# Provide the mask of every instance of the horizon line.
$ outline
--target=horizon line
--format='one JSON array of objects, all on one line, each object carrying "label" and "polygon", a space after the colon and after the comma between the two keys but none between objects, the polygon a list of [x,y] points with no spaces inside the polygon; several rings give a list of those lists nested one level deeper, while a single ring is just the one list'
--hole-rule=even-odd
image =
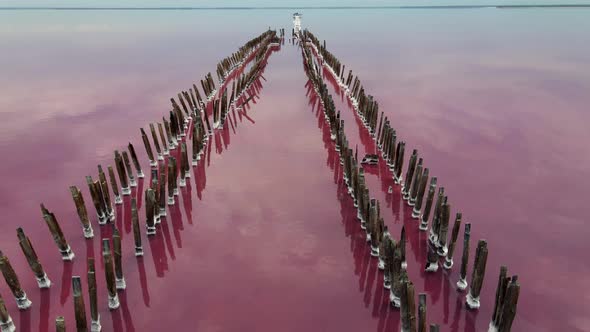
[{"label": "horizon line", "polygon": [[268,10],[301,9],[471,9],[494,8],[502,9],[521,8],[590,8],[590,4],[530,4],[496,5],[490,4],[488,5],[450,5],[398,6],[304,6],[300,7],[290,6],[252,6],[242,7],[238,6],[210,7],[178,6],[144,7],[135,6],[131,7],[127,6],[117,7],[112,6],[106,7],[84,7],[62,6],[33,6],[29,7],[15,6],[0,7],[0,10],[251,10],[264,9]]}]

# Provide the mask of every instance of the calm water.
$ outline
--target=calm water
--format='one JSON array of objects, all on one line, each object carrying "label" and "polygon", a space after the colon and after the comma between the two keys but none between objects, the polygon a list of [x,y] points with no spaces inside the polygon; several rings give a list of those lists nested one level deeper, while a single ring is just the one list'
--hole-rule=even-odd
[{"label": "calm water", "polygon": [[[452,207],[472,223],[472,249],[479,238],[487,238],[490,252],[480,312],[467,312],[461,308],[464,294],[455,292],[458,266],[449,275],[423,276],[424,242],[400,201],[399,192],[386,193],[390,180],[381,169],[370,170],[368,180],[372,194],[382,201],[387,224],[396,236],[404,223],[409,230],[409,273],[419,292],[428,291],[428,320],[443,325],[442,331],[482,331],[489,324],[500,263],[520,277],[522,289],[514,331],[590,331],[590,279],[587,258],[590,208],[585,201],[590,175],[589,121],[590,49],[585,32],[590,31],[590,9],[531,10],[469,10],[306,10],[302,21],[360,78],[411,148],[417,148],[450,196]],[[195,169],[191,182],[153,240],[144,239],[146,254],[140,261],[131,255],[132,241],[128,200],[117,208],[117,223],[123,234],[127,290],[121,294],[122,309],[110,313],[106,308],[103,272],[98,259],[100,303],[103,330],[128,331],[190,330],[209,331],[332,331],[337,330],[388,331],[397,329],[400,315],[388,308],[374,260],[370,259],[351,204],[343,192],[339,167],[322,119],[307,92],[300,51],[288,43],[270,57],[259,99],[247,112],[235,114],[233,125],[214,137],[206,163]],[[96,164],[112,164],[112,151],[134,142],[145,170],[147,161],[138,131],[169,110],[169,98],[215,69],[216,62],[268,27],[290,29],[290,11],[273,10],[223,11],[0,11],[0,145],[2,184],[0,188],[0,247],[10,258],[34,306],[19,314],[3,281],[0,290],[17,325],[22,331],[52,331],[55,316],[64,315],[73,329],[70,276],[85,275],[85,256],[100,256],[99,237],[111,234],[95,225],[95,241],[84,241],[67,186],[78,185],[90,203],[84,176],[96,173]],[[39,291],[16,242],[15,228],[21,226],[27,231],[54,285],[49,291]],[[55,212],[78,258],[72,263],[62,264],[37,207],[41,201]],[[358,126],[346,100],[338,100],[349,139],[359,146],[359,153],[370,152],[375,148]]]}]

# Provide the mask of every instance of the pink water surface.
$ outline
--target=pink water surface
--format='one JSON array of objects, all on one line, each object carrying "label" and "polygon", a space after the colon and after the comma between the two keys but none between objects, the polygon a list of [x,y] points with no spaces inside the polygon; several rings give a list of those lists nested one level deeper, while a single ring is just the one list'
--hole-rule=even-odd
[{"label": "pink water surface", "polygon": [[[0,191],[0,248],[11,260],[34,307],[19,313],[4,282],[0,282],[0,291],[19,331],[52,331],[55,316],[65,315],[69,329],[73,329],[71,275],[85,275],[86,257],[97,257],[100,314],[104,331],[396,331],[399,325],[399,313],[389,308],[375,260],[370,257],[354,209],[342,182],[340,166],[315,96],[308,90],[299,48],[288,43],[270,57],[258,97],[246,110],[231,113],[225,129],[214,133],[206,155],[153,239],[144,238],[145,257],[134,258],[129,196],[117,210],[116,224],[122,232],[127,290],[120,293],[121,309],[107,310],[99,238],[111,236],[109,228],[95,225],[95,240],[84,240],[68,187],[77,184],[90,204],[84,175],[96,174],[96,164],[113,164],[113,149],[124,149],[129,140],[136,146],[145,171],[148,164],[138,131],[168,112],[169,98],[214,70],[216,63],[269,26],[288,27],[290,12],[275,11],[183,12],[34,12],[0,14],[0,59],[3,70],[0,80],[0,145],[2,184]],[[590,211],[585,201],[590,167],[587,130],[590,80],[588,50],[581,33],[587,25],[584,13],[567,11],[492,12],[488,11],[306,11],[305,22],[363,82],[367,91],[374,95],[410,148],[418,148],[430,170],[446,188],[454,211],[462,211],[465,220],[472,223],[472,248],[479,237],[488,239],[490,253],[480,312],[466,312],[462,296],[453,289],[458,267],[449,274],[423,275],[425,239],[412,222],[395,186],[394,194],[386,194],[391,182],[387,170],[376,166],[366,172],[371,193],[381,201],[385,220],[396,237],[403,223],[408,231],[408,271],[418,291],[428,292],[428,321],[440,323],[443,331],[484,331],[488,325],[500,263],[521,278],[522,292],[514,331],[589,331],[590,267],[584,258],[590,229],[584,221]],[[14,230],[21,225],[30,237],[54,285],[50,290],[39,290],[19,248]],[[37,208],[41,202],[56,214],[77,256],[73,263],[63,263]],[[328,83],[345,121],[346,135],[361,153],[374,151],[375,146],[333,84]],[[132,194],[139,199],[143,224],[143,182]]]}]

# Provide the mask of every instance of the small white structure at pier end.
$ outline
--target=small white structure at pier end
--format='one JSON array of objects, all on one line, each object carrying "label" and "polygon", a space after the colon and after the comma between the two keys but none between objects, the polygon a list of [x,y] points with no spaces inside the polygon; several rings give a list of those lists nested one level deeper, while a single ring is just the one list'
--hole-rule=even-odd
[{"label": "small white structure at pier end", "polygon": [[301,30],[301,20],[302,14],[301,14],[297,12],[293,14],[293,25],[294,23],[293,33],[298,36]]}]

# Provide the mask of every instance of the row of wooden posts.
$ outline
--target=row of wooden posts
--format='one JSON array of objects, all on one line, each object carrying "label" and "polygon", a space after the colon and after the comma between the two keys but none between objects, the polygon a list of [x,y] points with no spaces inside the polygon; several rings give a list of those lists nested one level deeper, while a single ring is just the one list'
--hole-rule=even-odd
[{"label": "row of wooden posts", "polygon": [[[168,119],[164,117],[161,123],[150,123],[150,132],[156,155],[144,129],[140,128],[142,139],[150,162],[151,181],[145,193],[146,221],[146,235],[154,236],[161,217],[166,216],[166,205],[174,205],[179,186],[183,188],[190,177],[190,170],[187,143],[188,139],[192,139],[192,165],[197,167],[212,128],[207,112],[207,106],[213,104],[214,119],[223,119],[238,98],[245,94],[264,66],[265,54],[270,50],[271,44],[277,41],[276,32],[269,30],[249,41],[238,51],[218,64],[219,83],[222,88],[234,70],[242,71],[251,55],[255,55],[255,63],[247,74],[241,74],[233,86],[232,96],[228,101],[226,87],[220,100],[215,98],[216,91],[210,74],[201,83],[206,97],[202,99],[195,85],[187,91],[183,91],[177,95],[181,108],[175,99],[171,98],[172,107]],[[86,177],[87,182],[99,225],[110,223],[113,230],[111,239],[102,239],[102,250],[108,298],[108,306],[112,311],[120,306],[117,292],[127,289],[123,271],[121,239],[120,234],[114,223],[115,215],[113,204],[123,204],[122,196],[131,196],[131,187],[136,187],[139,178],[145,177],[133,144],[129,142],[127,151],[114,150],[114,160],[119,183],[111,166],[107,167],[109,182],[102,167],[98,165],[98,178]],[[37,280],[39,288],[49,288],[51,283],[29,239],[22,228],[17,228],[17,235],[20,245],[30,267]],[[0,269],[15,298],[19,310],[26,310],[32,305],[21,285],[8,257],[0,251]],[[55,214],[41,204],[42,215],[57,246],[63,261],[72,261],[75,256],[62,231]],[[91,331],[101,331],[97,292],[95,260],[88,257],[87,276],[90,307]],[[88,331],[81,277],[73,276],[72,281],[74,306],[77,331]],[[87,239],[92,239],[94,235],[90,217],[81,190],[71,185],[70,190],[82,227],[83,236]],[[136,197],[131,199],[131,216],[134,238],[135,256],[143,256],[142,239]],[[11,332],[17,330],[0,295],[0,326],[2,332]],[[65,331],[65,319],[59,316],[56,320],[56,331]],[[179,147],[177,159],[170,153]],[[168,156],[168,163],[160,162],[165,160],[164,156]]]},{"label": "row of wooden posts", "polygon": [[[395,242],[391,237],[379,214],[379,202],[368,198],[368,189],[364,187],[364,171],[357,164],[358,159],[356,151],[353,158],[351,150],[347,151],[347,143],[343,129],[344,123],[336,112],[332,99],[322,79],[322,67],[325,66],[344,90],[370,134],[374,137],[383,159],[393,173],[394,183],[402,185],[402,196],[413,209],[412,217],[419,220],[419,230],[427,231],[431,212],[434,207],[429,235],[427,258],[425,271],[435,273],[439,268],[439,257],[444,258],[443,269],[451,269],[453,265],[453,257],[462,221],[462,214],[457,212],[448,243],[448,232],[450,217],[450,204],[442,186],[436,194],[437,178],[432,176],[429,181],[429,169],[425,167],[423,159],[418,157],[418,151],[414,149],[410,157],[404,180],[402,174],[406,142],[398,139],[391,122],[382,112],[379,120],[379,109],[377,101],[371,96],[366,94],[359,79],[350,72],[344,80],[344,67],[333,54],[328,51],[311,32],[305,30],[302,35],[307,71],[320,96],[337,146],[343,159],[345,177],[356,205],[359,198],[363,201],[359,206],[359,216],[363,230],[367,216],[365,204],[370,203],[369,207],[376,209],[367,237],[371,239],[371,251],[374,256],[380,248],[395,259]],[[507,267],[501,267],[501,274],[496,297],[495,312],[489,330],[509,331],[515,315],[520,287],[515,276],[506,280],[505,271]],[[471,285],[466,298],[466,306],[470,309],[478,309],[480,305],[479,297],[483,285],[488,253],[486,240],[480,240],[476,250]],[[465,290],[468,285],[466,279],[469,256],[469,248],[471,224],[467,222],[464,227],[463,251],[460,270],[460,278],[456,285],[459,291]],[[405,267],[405,230],[403,227],[399,241],[401,265]],[[398,306],[399,291],[392,291],[392,305]],[[391,282],[391,275],[401,275],[393,270],[389,276],[386,269],[384,276],[384,283]],[[313,50],[317,55],[319,66],[312,60]],[[379,265],[383,267],[385,258],[381,257]],[[366,191],[358,191],[359,186]],[[342,150],[343,143],[346,148]]]}]

